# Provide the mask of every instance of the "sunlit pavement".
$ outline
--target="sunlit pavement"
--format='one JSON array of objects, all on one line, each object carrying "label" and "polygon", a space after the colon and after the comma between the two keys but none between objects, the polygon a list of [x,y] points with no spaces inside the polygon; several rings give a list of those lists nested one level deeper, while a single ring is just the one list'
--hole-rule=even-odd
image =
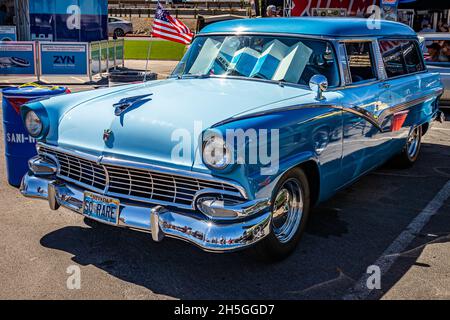
[{"label": "sunlit pavement", "polygon": [[[313,211],[306,233],[299,247],[291,257],[281,263],[270,265],[257,262],[246,252],[220,255],[205,253],[190,245],[176,240],[167,239],[160,243],[153,243],[150,235],[101,225],[87,221],[65,209],[50,211],[47,202],[23,198],[17,190],[6,183],[3,139],[0,145],[1,158],[0,171],[0,232],[2,239],[0,246],[0,299],[22,298],[41,299],[236,299],[339,299],[348,297],[369,267],[382,258],[385,251],[425,209],[450,179],[450,122],[434,126],[425,138],[420,159],[416,166],[408,170],[398,170],[386,166],[365,177]],[[450,202],[448,198],[426,225],[402,251],[395,254],[394,263],[381,278],[381,290],[374,290],[363,297],[370,299],[450,298]],[[68,276],[67,268],[73,264],[81,267],[81,289],[69,290],[66,284]]]}]

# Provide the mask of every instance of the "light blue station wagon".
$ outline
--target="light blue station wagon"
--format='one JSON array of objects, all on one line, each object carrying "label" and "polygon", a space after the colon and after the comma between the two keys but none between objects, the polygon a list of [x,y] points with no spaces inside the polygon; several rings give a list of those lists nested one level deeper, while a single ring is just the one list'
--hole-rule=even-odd
[{"label": "light blue station wagon", "polygon": [[376,30],[363,19],[286,18],[227,21],[210,25],[199,33],[169,79],[73,94],[27,104],[21,109],[29,133],[38,139],[38,156],[29,160],[30,170],[23,180],[21,190],[25,196],[46,199],[54,210],[62,206],[101,222],[151,233],[153,240],[160,241],[166,236],[188,241],[207,251],[224,252],[251,247],[261,256],[273,260],[283,259],[294,250],[304,230],[311,207],[323,201],[392,158],[401,166],[410,167],[418,158],[422,137],[435,119],[439,118],[438,101],[443,91],[439,75],[428,72],[421,54],[416,34],[406,25],[382,21]]}]

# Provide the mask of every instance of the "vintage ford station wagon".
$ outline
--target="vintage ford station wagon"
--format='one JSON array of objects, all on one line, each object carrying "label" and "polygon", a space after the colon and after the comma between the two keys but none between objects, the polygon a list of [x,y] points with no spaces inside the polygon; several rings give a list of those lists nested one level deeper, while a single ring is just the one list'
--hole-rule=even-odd
[{"label": "vintage ford station wagon", "polygon": [[393,158],[399,166],[410,167],[418,158],[422,137],[439,114],[438,100],[443,91],[439,76],[427,71],[415,33],[405,25],[384,21],[375,29],[363,19],[329,18],[269,18],[227,21],[209,25],[199,33],[169,79],[72,94],[27,104],[21,110],[23,119],[31,135],[38,139],[38,155],[29,161],[30,170],[23,180],[20,190],[25,196],[46,199],[54,210],[62,206],[90,218],[112,225],[150,232],[153,240],[160,241],[167,236],[187,241],[207,251],[224,252],[250,247],[262,257],[273,260],[282,259],[294,250],[303,232],[312,206],[325,200],[363,175]]}]

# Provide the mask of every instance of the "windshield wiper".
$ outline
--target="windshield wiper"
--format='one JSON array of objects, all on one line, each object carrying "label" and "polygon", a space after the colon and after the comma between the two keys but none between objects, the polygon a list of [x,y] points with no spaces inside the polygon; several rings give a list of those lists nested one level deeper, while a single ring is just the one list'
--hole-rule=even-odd
[{"label": "windshield wiper", "polygon": [[203,79],[208,78],[211,76],[208,74],[184,74],[180,76],[177,77],[180,79],[198,79],[196,78]]}]

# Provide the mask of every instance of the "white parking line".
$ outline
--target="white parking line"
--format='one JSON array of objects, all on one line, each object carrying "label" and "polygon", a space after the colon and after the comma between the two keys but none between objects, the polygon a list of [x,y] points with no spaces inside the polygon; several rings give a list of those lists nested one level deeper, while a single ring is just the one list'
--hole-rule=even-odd
[{"label": "white parking line", "polygon": [[86,81],[82,79],[77,77],[72,76],[71,78],[77,81],[81,82],[85,82]]},{"label": "white parking line", "polygon": [[[433,215],[435,215],[445,202],[450,196],[450,179],[444,186],[422,211],[394,241],[373,264],[374,265],[379,267],[381,272],[381,279],[389,270],[399,256],[400,253],[406,249],[411,242],[415,239],[417,234],[425,227]],[[367,280],[370,275],[368,274],[364,274],[347,294],[343,298],[344,300],[365,299],[374,291],[367,288]]]}]

